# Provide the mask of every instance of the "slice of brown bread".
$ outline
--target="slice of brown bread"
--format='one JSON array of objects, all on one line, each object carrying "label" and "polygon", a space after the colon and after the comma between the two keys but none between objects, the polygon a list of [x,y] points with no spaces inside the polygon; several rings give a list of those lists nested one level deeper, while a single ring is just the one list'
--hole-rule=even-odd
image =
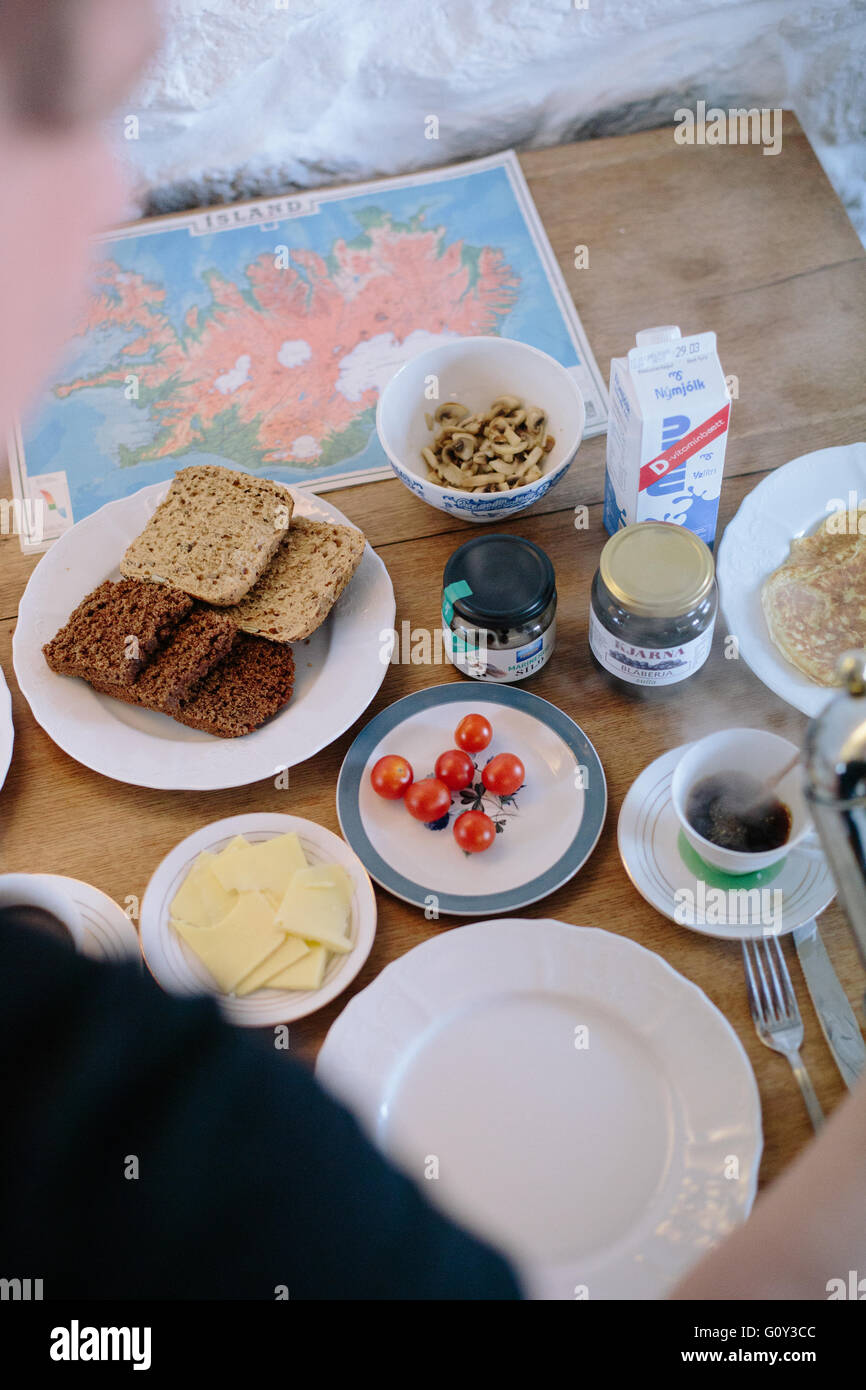
[{"label": "slice of brown bread", "polygon": [[134,684],[123,686],[100,681],[93,684],[103,693],[162,712],[171,713],[176,707],[180,698],[193,689],[230,652],[238,634],[235,624],[222,613],[197,604],[194,610],[175,630],[167,644],[153,656]]},{"label": "slice of brown bread", "polygon": [[191,611],[192,601],[187,594],[171,587],[128,578],[117,581],[106,580],[82,600],[65,624],[42,649],[49,668],[60,674],[113,682],[119,685],[131,686],[156,650],[166,642],[175,628]]},{"label": "slice of brown bread", "polygon": [[131,704],[139,704],[166,714],[185,725],[224,738],[239,737],[251,732],[279,711],[291,698],[294,682],[294,661],[290,647],[238,632],[236,641],[228,655],[214,667],[199,685],[173,702],[170,708],[162,708],[139,698],[135,688],[97,681],[91,682],[96,690]]},{"label": "slice of brown bread", "polygon": [[229,655],[207,675],[193,691],[181,698],[171,715],[179,722],[222,738],[239,737],[254,730],[284,707],[291,697],[294,684],[294,660],[289,647],[241,632]]},{"label": "slice of brown bread", "polygon": [[311,635],[323,622],[360,564],[366,543],[363,533],[352,527],[331,524],[296,516],[285,541],[258,582],[240,602],[226,610],[241,629],[283,643],[301,640]]},{"label": "slice of brown bread", "polygon": [[120,565],[122,574],[143,579],[162,580],[202,600],[221,606],[237,603],[259,579],[288,533],[293,505],[291,494],[278,484],[216,465],[196,465],[177,472],[166,496],[140,535],[127,548]]}]

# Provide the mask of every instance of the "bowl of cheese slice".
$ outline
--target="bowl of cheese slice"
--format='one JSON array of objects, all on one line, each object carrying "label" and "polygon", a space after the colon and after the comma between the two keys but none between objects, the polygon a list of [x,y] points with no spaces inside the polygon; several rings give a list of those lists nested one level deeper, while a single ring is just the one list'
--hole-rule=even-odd
[{"label": "bowl of cheese slice", "polygon": [[141,946],[148,968],[162,988],[176,994],[213,993],[229,1021],[246,1026],[266,1026],[306,1016],[335,997],[357,976],[371,949],[376,927],[376,900],[370,879],[359,859],[341,838],[316,823],[290,815],[256,813],[213,822],[182,841],[162,861],[150,881],[141,906]]}]

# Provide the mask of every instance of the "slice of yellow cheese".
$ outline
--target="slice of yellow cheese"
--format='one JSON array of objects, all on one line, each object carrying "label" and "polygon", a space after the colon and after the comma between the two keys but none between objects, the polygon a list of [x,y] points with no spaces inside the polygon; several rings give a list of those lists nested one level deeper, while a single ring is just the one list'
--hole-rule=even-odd
[{"label": "slice of yellow cheese", "polygon": [[217,880],[225,891],[236,891],[224,884],[222,880],[227,862],[238,852],[250,848],[249,842],[242,835],[237,835],[215,856],[211,867]]},{"label": "slice of yellow cheese", "polygon": [[298,835],[291,832],[249,845],[245,844],[237,848],[229,846],[215,860],[213,870],[223,888],[240,892],[257,890],[275,895],[279,900],[284,895],[295,872],[308,866]]},{"label": "slice of yellow cheese", "polygon": [[214,925],[229,913],[237,900],[237,894],[224,889],[212,871],[216,856],[207,850],[199,855],[171,903],[170,910],[171,916],[198,927],[205,927]]},{"label": "slice of yellow cheese", "polygon": [[217,857],[221,860],[226,856],[231,854],[240,849],[249,848],[249,843],[243,835],[236,835],[219,853]]},{"label": "slice of yellow cheese", "polygon": [[328,952],[325,947],[314,945],[302,959],[269,979],[267,983],[267,988],[316,990],[321,987],[327,962]]},{"label": "slice of yellow cheese", "polygon": [[222,991],[228,993],[258,965],[285,941],[285,931],[275,925],[273,909],[263,894],[256,892],[242,893],[226,917],[213,926],[200,927],[178,919],[171,922],[174,928],[207,968]]},{"label": "slice of yellow cheese", "polygon": [[345,955],[352,949],[352,943],[347,939],[348,909],[342,892],[339,888],[323,886],[315,887],[296,886],[298,877],[296,873],[285,894],[275,917],[276,924],[293,935],[327,946],[331,950]]},{"label": "slice of yellow cheese", "polygon": [[332,888],[338,890],[347,908],[351,905],[354,889],[353,883],[349,875],[342,865],[335,863],[320,863],[298,870],[291,881],[293,888]]},{"label": "slice of yellow cheese", "polygon": [[293,965],[309,953],[309,946],[300,938],[288,936],[280,946],[260,963],[249,975],[245,976],[235,988],[235,993],[239,996],[244,996],[264,986],[270,980],[271,976]]}]

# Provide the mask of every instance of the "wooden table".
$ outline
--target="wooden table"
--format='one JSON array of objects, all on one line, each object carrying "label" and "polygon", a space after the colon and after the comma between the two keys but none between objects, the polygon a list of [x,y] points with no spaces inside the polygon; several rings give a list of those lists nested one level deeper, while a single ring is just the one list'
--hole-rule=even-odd
[{"label": "wooden table", "polygon": [[[715,329],[724,370],[738,378],[721,504],[720,530],[765,472],[806,451],[866,438],[866,406],[862,396],[863,327],[866,322],[866,255],[794,117],[785,115],[782,153],[766,158],[759,147],[681,147],[668,129],[527,153],[521,163],[606,380],[611,356],[626,353],[638,328],[677,322],[685,333]],[[570,883],[525,912],[625,934],[657,953],[702,988],[733,1024],[748,1052],[760,1087],[765,1134],[762,1182],[776,1176],[810,1137],[810,1127],[788,1064],[758,1043],[748,1014],[739,947],[680,929],[653,910],[630,884],[617,853],[616,824],[623,797],[642,768],[670,747],[728,725],[767,727],[800,743],[807,720],[764,687],[741,661],[724,660],[720,620],[711,657],[702,672],[650,707],[608,689],[590,661],[587,642],[589,587],[605,537],[601,519],[605,439],[585,442],[566,480],[508,528],[541,544],[555,563],[559,593],[558,646],[551,663],[525,685],[576,719],[597,747],[609,782],[609,811],[601,839],[588,864]],[[277,790],[270,781],[220,792],[162,792],[119,784],[77,765],[36,725],[13,680],[11,649],[18,599],[35,561],[20,555],[17,537],[0,541],[0,661],[12,689],[17,743],[2,800],[0,868],[50,872],[85,878],[121,902],[140,900],[156,864],[183,837],[212,820],[253,810],[290,812],[338,830],[334,796],[339,766],[354,736],[371,715],[419,687],[461,679],[450,666],[391,665],[377,698],[355,726],[325,751],[291,772],[289,789]],[[428,507],[394,480],[342,490],[328,497],[364,530],[391,572],[397,603],[397,621],[433,630],[437,627],[443,567],[450,553],[475,529]],[[453,919],[436,924],[380,889],[378,933],[371,956],[353,987],[331,1005],[291,1027],[291,1048],[311,1063],[330,1025],[352,994],[367,985],[387,963],[439,931],[460,929]],[[822,1036],[796,962],[791,960],[807,1034],[803,1054],[828,1112],[845,1092]],[[834,905],[821,920],[822,933],[841,980],[855,1001],[864,988],[861,968],[841,912]],[[572,510],[578,502],[590,506],[590,529],[575,530]],[[574,269],[574,247],[589,247],[589,268]]]}]

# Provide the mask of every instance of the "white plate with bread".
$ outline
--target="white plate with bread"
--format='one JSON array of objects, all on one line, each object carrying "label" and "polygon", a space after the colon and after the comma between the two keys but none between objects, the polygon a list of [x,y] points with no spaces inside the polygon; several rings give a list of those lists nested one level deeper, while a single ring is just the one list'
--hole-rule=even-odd
[{"label": "white plate with bread", "polygon": [[366,709],[385,677],[381,633],[394,627],[394,591],[384,565],[357,529],[332,505],[302,491],[217,466],[179,470],[171,484],[157,483],[92,513],[59,538],[36,566],[22,598],[12,650],[17,679],[36,719],[58,746],[89,768],[129,784],[165,789],[210,790],[275,779],[337,738]]}]

